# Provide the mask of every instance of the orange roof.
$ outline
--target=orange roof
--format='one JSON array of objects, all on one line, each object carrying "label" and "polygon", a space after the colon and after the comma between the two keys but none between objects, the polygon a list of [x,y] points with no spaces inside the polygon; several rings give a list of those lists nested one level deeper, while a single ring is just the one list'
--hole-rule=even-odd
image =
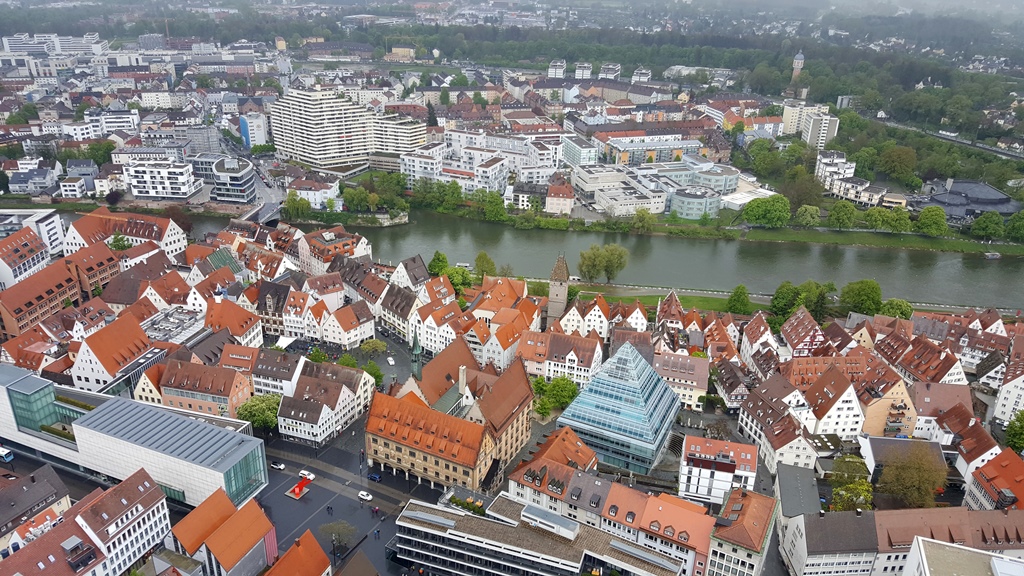
[{"label": "orange roof", "polygon": [[410,447],[415,446],[417,451],[467,467],[476,467],[483,444],[484,430],[483,425],[433,410],[418,403],[401,400],[375,391],[367,417],[366,432]]},{"label": "orange roof", "polygon": [[708,516],[704,507],[667,494],[661,494],[657,497],[648,497],[639,528],[646,532],[654,533],[666,539],[672,540],[678,544],[693,548],[699,553],[707,555],[710,545],[710,537],[715,524],[715,518]]},{"label": "orange roof", "polygon": [[28,311],[47,299],[46,291],[51,289],[57,291],[62,290],[69,285],[78,286],[78,281],[75,275],[71,274],[63,261],[56,261],[31,276],[30,281],[19,282],[0,292],[0,303],[16,317],[21,316]]},{"label": "orange roof", "polygon": [[117,252],[117,256],[122,260],[130,260],[144,256],[160,250],[160,246],[151,240],[147,240],[147,241],[129,248],[129,249]]},{"label": "orange roof", "polygon": [[84,342],[98,359],[108,374],[113,375],[130,363],[152,348],[152,343],[134,316],[125,315],[87,337]]},{"label": "orange roof", "polygon": [[185,249],[183,257],[185,264],[190,265],[194,265],[210,256],[216,250],[214,247],[197,244],[189,244]]},{"label": "orange roof", "polygon": [[534,460],[545,459],[562,463],[586,471],[597,465],[596,452],[584,443],[570,427],[566,426],[559,429],[549,436],[544,442],[539,444],[538,448],[533,457]]},{"label": "orange roof", "polygon": [[274,526],[254,499],[249,501],[244,505],[206,539],[207,547],[222,566],[228,571],[232,570],[242,558],[272,531]]},{"label": "orange roof", "polygon": [[330,311],[327,305],[323,300],[319,300],[313,305],[309,307],[309,312],[318,323],[324,321],[326,317],[330,315]]},{"label": "orange roof", "polygon": [[181,520],[172,527],[172,533],[190,555],[194,554],[206,539],[228,520],[237,510],[223,488],[219,488]]},{"label": "orange roof", "polygon": [[156,390],[159,392],[161,388],[160,384],[167,365],[163,363],[157,363],[152,366],[143,373],[148,379]]},{"label": "orange roof", "polygon": [[988,495],[994,501],[999,501],[1002,491],[1009,491],[1017,498],[1016,502],[1009,507],[1017,510],[1024,500],[1024,461],[1011,448],[1007,448],[973,473],[974,480]]},{"label": "orange roof", "polygon": [[70,228],[74,228],[88,245],[105,240],[117,232],[129,237],[140,238],[151,240],[162,240],[172,221],[168,218],[164,218],[142,214],[122,213],[113,214],[105,207],[101,207],[71,223]]},{"label": "orange roof", "polygon": [[31,228],[25,227],[5,238],[0,241],[0,259],[9,267],[13,269],[27,261],[36,254],[45,252],[47,249],[45,244]]},{"label": "orange roof", "polygon": [[259,351],[257,348],[253,348],[230,343],[226,343],[223,348],[220,360],[218,366],[226,368],[230,368],[246,375],[250,375],[255,367]]},{"label": "orange roof", "polygon": [[845,392],[852,385],[841,369],[831,365],[805,392],[805,398],[816,418],[820,420],[824,418]]},{"label": "orange roof", "polygon": [[733,520],[730,526],[717,526],[714,531],[714,535],[717,539],[740,546],[758,553],[762,552],[767,543],[770,527],[773,522],[776,502],[774,498],[751,491],[734,489],[722,509],[722,517]]},{"label": "orange roof", "polygon": [[123,317],[129,315],[133,317],[140,323],[157,314],[159,310],[148,297],[141,297],[134,303],[120,312],[119,317]]},{"label": "orange roof", "polygon": [[206,315],[205,325],[211,328],[216,332],[224,328],[228,329],[232,336],[240,337],[247,333],[260,319],[234,302],[223,300],[219,303],[212,299],[207,301],[208,305]]},{"label": "orange roof", "polygon": [[226,288],[235,282],[235,277],[229,266],[225,266],[212,272],[204,279],[199,282],[193,287],[204,300],[212,297],[218,289]]},{"label": "orange roof", "polygon": [[10,339],[2,345],[5,352],[10,355],[16,366],[31,370],[39,370],[46,359],[48,352],[54,352],[57,344],[40,326],[36,325],[20,335]]},{"label": "orange roof", "polygon": [[265,574],[265,576],[314,576],[322,574],[330,568],[330,560],[308,528]]},{"label": "orange roof", "polygon": [[141,281],[139,288],[139,297],[145,292],[147,288],[151,288],[165,302],[170,305],[186,303],[190,288],[180,274],[175,271],[171,271],[161,277],[151,281]]}]

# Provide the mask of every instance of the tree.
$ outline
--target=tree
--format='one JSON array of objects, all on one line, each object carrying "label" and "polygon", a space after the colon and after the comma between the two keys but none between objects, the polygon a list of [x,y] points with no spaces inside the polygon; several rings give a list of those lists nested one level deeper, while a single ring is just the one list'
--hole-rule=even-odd
[{"label": "tree", "polygon": [[356,188],[345,188],[342,193],[344,204],[350,211],[357,212],[362,212],[370,210],[370,193],[364,187],[360,186]]},{"label": "tree", "polygon": [[488,104],[487,98],[483,96],[480,91],[474,91],[472,98],[474,104],[479,106],[486,107]]},{"label": "tree", "polygon": [[254,429],[264,432],[272,430],[277,427],[277,416],[280,405],[281,396],[276,394],[267,394],[252,397],[237,408],[237,417],[252,424]]},{"label": "tree", "polygon": [[892,209],[887,215],[885,223],[885,227],[893,233],[904,233],[909,232],[912,228],[912,224],[907,210],[899,206]]},{"label": "tree", "polygon": [[845,511],[871,509],[873,497],[873,487],[869,480],[865,479],[860,479],[833,490],[831,509],[834,511]]},{"label": "tree", "polygon": [[658,218],[646,208],[641,208],[636,211],[631,220],[630,226],[633,231],[640,234],[648,234],[653,231],[653,228]]},{"label": "tree", "polygon": [[310,203],[307,199],[299,197],[295,190],[289,190],[281,209],[282,216],[286,219],[292,220],[303,219],[309,216],[312,212],[312,207]]},{"label": "tree", "polygon": [[704,212],[701,216],[698,221],[698,225],[702,227],[706,227],[711,225],[713,220],[711,216],[708,212]]},{"label": "tree", "polygon": [[0,193],[10,193],[9,184],[9,177],[5,171],[0,170]]},{"label": "tree", "polygon": [[328,212],[336,212],[336,200],[333,198],[328,198],[325,202],[325,207]]},{"label": "tree", "polygon": [[428,264],[428,273],[432,276],[440,276],[448,267],[448,260],[445,253],[436,250],[433,257]]},{"label": "tree", "polygon": [[948,226],[946,222],[946,215],[944,209],[938,206],[930,206],[922,209],[914,229],[919,233],[932,237],[937,237],[945,235],[948,231]]},{"label": "tree", "polygon": [[914,312],[913,308],[909,302],[905,300],[892,298],[885,301],[879,309],[879,314],[887,316],[909,320]]},{"label": "tree", "polygon": [[603,274],[605,267],[605,253],[601,246],[593,243],[588,250],[580,252],[580,259],[578,267],[579,274],[582,280],[588,283],[593,283]]},{"label": "tree", "polygon": [[361,368],[374,379],[376,386],[380,387],[383,382],[384,377],[384,373],[375,361],[370,360]]},{"label": "tree", "polygon": [[865,220],[868,227],[875,230],[885,227],[891,211],[880,207],[871,207],[865,213]]},{"label": "tree", "polygon": [[434,127],[438,126],[438,121],[435,109],[432,103],[428,101],[427,106],[427,127]]},{"label": "tree", "polygon": [[345,353],[338,359],[337,364],[342,366],[346,366],[352,368],[357,368],[358,364],[357,359],[349,353]]},{"label": "tree", "polygon": [[535,397],[534,404],[534,410],[542,419],[549,417],[551,410],[551,400],[545,396],[541,396],[539,397]]},{"label": "tree", "polygon": [[816,206],[803,205],[798,209],[793,219],[793,225],[800,227],[813,227],[821,224],[820,208]]},{"label": "tree", "polygon": [[1018,454],[1024,451],[1024,410],[1017,412],[1007,425],[1005,432],[1007,446],[1012,449]]},{"label": "tree", "polygon": [[495,263],[485,251],[480,251],[477,255],[474,262],[474,272],[477,278],[477,282],[482,283],[484,276],[495,276],[497,273],[497,269]]},{"label": "tree", "polygon": [[103,290],[102,286],[98,283],[92,288],[91,293],[92,297],[98,297],[102,295],[103,291]]},{"label": "tree", "polygon": [[882,291],[878,282],[870,278],[848,283],[843,287],[840,297],[840,303],[855,312],[868,315],[874,315],[880,311],[882,304]]},{"label": "tree", "polygon": [[628,258],[629,254],[627,249],[617,244],[604,245],[604,267],[603,271],[608,283],[611,283],[620,272],[625,268],[628,263]]},{"label": "tree", "polygon": [[502,277],[509,277],[509,278],[514,276],[514,269],[512,265],[507,263],[500,266],[497,271],[497,276]]},{"label": "tree", "polygon": [[118,204],[123,197],[123,193],[116,190],[112,190],[105,195],[105,200],[109,205],[114,206]]},{"label": "tree", "polygon": [[856,217],[856,207],[850,202],[846,200],[838,200],[829,211],[827,219],[827,225],[832,228],[843,229],[848,228],[852,226]]},{"label": "tree", "polygon": [[893,178],[902,182],[907,183],[910,178],[915,178],[913,173],[917,163],[917,155],[915,150],[907,146],[895,146],[882,152],[879,156],[877,168]]},{"label": "tree", "polygon": [[122,234],[119,232],[115,232],[110,241],[110,249],[116,251],[122,251],[130,249],[132,246],[131,242]]},{"label": "tree", "polygon": [[319,533],[325,538],[329,539],[333,539],[338,543],[342,545],[347,545],[348,541],[356,534],[356,528],[347,522],[341,520],[320,525],[318,529]]},{"label": "tree", "polygon": [[[1024,242],[1024,211],[1020,211],[1011,216],[1005,227],[1005,234],[1008,239],[1017,242]],[[1024,109],[1024,105],[1017,108]]]},{"label": "tree", "polygon": [[870,480],[870,475],[864,460],[858,456],[852,455],[845,455],[835,459],[833,466],[833,471],[831,476],[829,482],[834,490],[848,485],[861,480]]},{"label": "tree", "polygon": [[567,302],[571,302],[575,300],[578,296],[581,290],[578,286],[572,285],[567,286]]},{"label": "tree", "polygon": [[553,379],[546,387],[545,395],[550,401],[553,407],[564,409],[574,400],[578,393],[578,386],[566,376],[561,376]]},{"label": "tree", "polygon": [[444,86],[440,93],[440,104],[447,106],[451,104],[450,98],[450,94],[448,88]]},{"label": "tree", "polygon": [[375,356],[387,351],[388,345],[384,342],[375,338],[371,338],[363,342],[360,346],[360,351],[368,356]]},{"label": "tree", "polygon": [[877,492],[891,495],[901,499],[907,508],[926,508],[934,506],[935,492],[946,484],[947,467],[943,459],[930,450],[927,442],[918,440],[910,443],[909,447],[898,451],[890,451],[887,455],[887,460],[877,487]]},{"label": "tree", "polygon": [[744,208],[742,214],[745,221],[752,224],[760,225],[770,228],[781,228],[788,224],[791,216],[789,200],[784,196],[776,194],[766,198],[757,198],[749,202]]},{"label": "tree", "polygon": [[442,275],[446,275],[458,295],[462,295],[466,288],[472,287],[472,278],[469,271],[464,268],[458,267],[447,267]]},{"label": "tree", "polygon": [[787,317],[794,308],[801,295],[801,290],[789,281],[784,281],[776,290],[773,294],[769,307],[769,311],[776,316],[782,317],[783,316]]},{"label": "tree", "polygon": [[736,286],[730,295],[726,304],[726,308],[727,312],[746,315],[751,313],[753,309],[749,296],[748,290],[745,285],[741,285]]},{"label": "tree", "polygon": [[975,220],[971,227],[970,232],[972,236],[988,240],[1000,238],[1004,235],[1005,230],[1003,218],[997,211],[990,211],[984,213]]}]

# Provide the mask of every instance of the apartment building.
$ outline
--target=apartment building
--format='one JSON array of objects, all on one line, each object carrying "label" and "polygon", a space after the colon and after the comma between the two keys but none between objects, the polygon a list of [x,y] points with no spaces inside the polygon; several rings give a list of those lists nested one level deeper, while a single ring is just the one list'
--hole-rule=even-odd
[{"label": "apartment building", "polygon": [[757,447],[752,445],[686,435],[683,442],[683,456],[680,462],[679,483],[679,496],[688,500],[702,503],[722,505],[734,489],[753,490],[757,464]]},{"label": "apartment building", "polygon": [[202,181],[194,176],[192,164],[166,160],[161,161],[133,162],[124,167],[124,175],[129,191],[138,199],[167,199],[184,200],[200,192],[202,188]]},{"label": "apartment building", "polygon": [[62,254],[64,239],[66,232],[62,218],[56,211],[44,209],[40,210],[21,210],[9,209],[0,211],[0,238],[8,236],[23,228],[30,228],[45,244],[50,255]]},{"label": "apartment building", "polygon": [[810,146],[818,150],[822,150],[836,135],[840,120],[836,117],[826,113],[812,113],[803,115],[803,122],[801,126],[801,138]]},{"label": "apartment building", "polygon": [[771,497],[743,489],[736,489],[730,493],[722,509],[721,520],[717,522],[711,537],[707,576],[758,576],[763,572],[765,556],[769,545],[776,518],[776,500]]},{"label": "apartment building", "polygon": [[788,135],[795,134],[801,131],[803,126],[805,116],[813,114],[828,114],[829,108],[827,104],[813,104],[798,100],[789,100],[784,103],[783,110],[783,135]]},{"label": "apartment building", "polygon": [[20,229],[7,237],[0,240],[0,290],[4,290],[18,282],[38,272],[44,268],[49,260],[49,251],[42,239],[30,228],[25,227]]},{"label": "apartment building", "polygon": [[215,414],[236,419],[238,407],[253,396],[251,381],[242,374],[234,370],[173,360],[168,361],[160,380],[159,386],[164,406],[172,406],[203,414]]},{"label": "apartment building", "polygon": [[32,282],[17,282],[0,293],[0,321],[2,321],[2,335],[4,340],[20,335],[46,318],[64,308],[68,300],[75,306],[80,300],[80,287],[77,279],[64,263],[59,261],[45,267],[32,276]]}]

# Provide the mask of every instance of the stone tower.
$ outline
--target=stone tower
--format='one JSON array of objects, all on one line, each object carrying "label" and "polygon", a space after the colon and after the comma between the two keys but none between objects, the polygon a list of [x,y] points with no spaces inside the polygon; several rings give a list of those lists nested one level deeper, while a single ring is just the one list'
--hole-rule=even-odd
[{"label": "stone tower", "polygon": [[547,320],[546,324],[549,325],[555,320],[561,317],[567,305],[567,295],[569,280],[569,271],[568,266],[563,254],[559,254],[551,274],[549,287],[548,304],[546,315]]},{"label": "stone tower", "polygon": [[800,50],[794,58],[793,63],[793,68],[792,81],[795,82],[800,74],[802,70],[804,63],[804,56]]}]

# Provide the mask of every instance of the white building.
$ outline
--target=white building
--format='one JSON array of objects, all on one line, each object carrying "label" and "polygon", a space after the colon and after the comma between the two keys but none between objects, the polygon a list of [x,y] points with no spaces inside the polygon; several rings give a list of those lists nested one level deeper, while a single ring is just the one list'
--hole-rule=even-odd
[{"label": "white building", "polygon": [[64,198],[81,198],[86,195],[86,183],[84,178],[73,176],[67,178],[60,183],[60,195]]},{"label": "white building", "polygon": [[336,344],[347,350],[356,348],[365,341],[375,337],[375,319],[369,306],[365,301],[361,300],[338,309],[326,317],[322,323],[322,340]]},{"label": "white building", "polygon": [[753,491],[741,490],[733,490],[727,499],[721,515],[729,523],[717,523],[711,537],[707,576],[759,576],[764,568],[765,555],[769,546],[776,518],[776,502],[774,498]]},{"label": "white building", "polygon": [[722,505],[732,490],[737,489],[752,490],[756,476],[757,456],[757,448],[753,445],[715,440],[688,435],[684,437],[682,457],[680,461],[679,484],[679,496],[688,500],[702,503]]},{"label": "white building", "polygon": [[136,199],[168,199],[183,200],[191,197],[202,190],[202,181],[194,176],[192,164],[161,160],[163,161],[132,162],[125,167],[124,174],[129,190]]},{"label": "white building", "polygon": [[551,61],[548,68],[547,75],[548,78],[557,79],[562,79],[565,77],[566,61],[563,59],[557,59]]},{"label": "white building", "polygon": [[792,100],[784,102],[783,115],[783,135],[795,134],[801,131],[803,127],[804,117],[811,114],[826,114],[830,111],[828,105],[824,104],[811,104],[804,101]]},{"label": "white building", "polygon": [[1010,362],[1006,369],[996,402],[994,416],[997,421],[1005,423],[1011,421],[1018,411],[1024,408],[1024,361]]},{"label": "white building", "polygon": [[827,189],[831,190],[833,181],[839,179],[848,178],[852,178],[855,172],[856,162],[848,161],[844,152],[838,151],[820,150],[817,155],[817,161],[815,167],[815,178]]},{"label": "white building", "polygon": [[603,362],[603,346],[598,340],[575,335],[550,332],[525,331],[521,334],[517,355],[522,358],[528,374],[532,377],[540,376],[550,380],[557,377],[566,377],[573,381],[581,389],[585,388],[590,382],[592,375],[599,369]]},{"label": "white building", "polygon": [[440,300],[436,300],[420,307],[412,320],[411,330],[422,348],[436,355],[449,346],[459,335],[456,330],[462,312],[457,303],[453,301],[446,303]]},{"label": "white building", "polygon": [[293,396],[306,358],[302,356],[269,349],[261,348],[252,372],[255,395],[276,394],[284,396]]},{"label": "white building", "polygon": [[0,291],[5,289],[41,270],[49,263],[49,253],[43,240],[29,227],[25,227],[0,240]]},{"label": "white building", "polygon": [[258,145],[264,145],[268,143],[268,123],[267,118],[264,114],[256,112],[252,112],[239,116],[239,128],[243,142],[248,149]]},{"label": "white building", "polygon": [[598,164],[600,157],[600,151],[598,147],[580,136],[567,134],[562,136],[564,161],[567,164],[573,167]]},{"label": "white building", "polygon": [[361,370],[339,366],[337,368],[352,372],[355,386],[351,388],[343,383],[334,379],[301,377],[295,395],[282,397],[278,413],[278,424],[281,435],[292,440],[319,447],[334,438],[351,423],[359,413],[359,408],[354,390],[362,378],[369,378],[372,386],[373,378]]},{"label": "white building", "polygon": [[805,114],[803,118],[803,123],[801,129],[801,138],[810,146],[819,150],[824,149],[827,144],[836,136],[840,120],[836,117],[826,113],[816,113],[814,114]]},{"label": "white building", "polygon": [[12,234],[21,228],[29,228],[42,240],[51,256],[63,254],[63,246],[65,237],[67,233],[62,219],[56,211],[47,209],[37,210],[27,210],[9,209],[0,211],[0,229],[8,230],[4,234]]}]

